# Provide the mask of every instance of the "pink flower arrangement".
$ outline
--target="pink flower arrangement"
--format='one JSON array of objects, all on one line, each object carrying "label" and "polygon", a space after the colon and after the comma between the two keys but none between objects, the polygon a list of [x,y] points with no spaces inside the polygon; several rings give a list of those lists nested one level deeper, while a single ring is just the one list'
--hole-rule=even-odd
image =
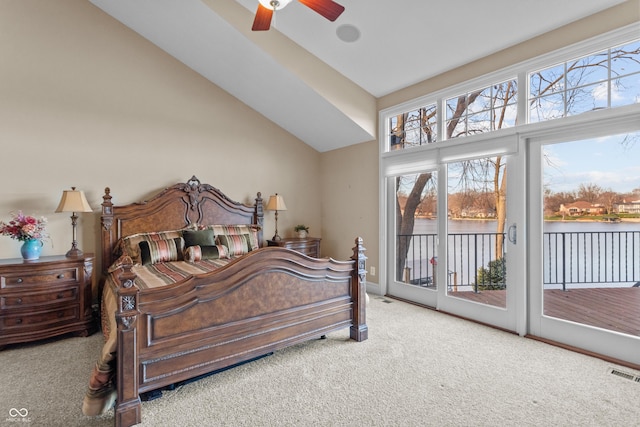
[{"label": "pink flower arrangement", "polygon": [[0,221],[0,235],[4,235],[20,241],[24,241],[32,239],[43,240],[50,237],[46,231],[47,219],[43,217],[38,219],[33,216],[28,216],[23,214],[21,210],[16,214],[11,213],[13,219],[7,223]]}]

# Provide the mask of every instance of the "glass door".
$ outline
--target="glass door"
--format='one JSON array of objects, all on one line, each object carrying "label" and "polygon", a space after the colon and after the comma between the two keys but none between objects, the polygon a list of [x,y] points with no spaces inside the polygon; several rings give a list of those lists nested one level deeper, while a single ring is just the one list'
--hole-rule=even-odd
[{"label": "glass door", "polygon": [[[445,202],[447,219],[442,247],[443,261],[438,263],[438,281],[444,285],[440,290],[439,309],[507,329],[524,333],[524,330],[518,330],[516,296],[525,294],[522,269],[518,267],[523,255],[524,245],[518,245],[518,225],[525,224],[522,217],[524,210],[515,208],[524,202],[523,193],[523,169],[517,166],[522,160],[517,154],[489,156],[450,162],[442,167],[446,176],[440,190],[446,194]],[[519,312],[524,313],[522,306]]]},{"label": "glass door", "polygon": [[518,224],[524,224],[524,157],[502,140],[502,145],[496,143],[496,152],[507,151],[511,154],[499,154],[469,159],[464,157],[466,152],[440,150],[439,157],[445,160],[433,169],[387,178],[387,194],[388,242],[387,249],[392,256],[388,256],[388,294],[458,315],[524,334],[525,314],[518,320],[517,312],[524,313],[525,282],[524,245],[518,243]]},{"label": "glass door", "polygon": [[640,132],[550,143],[543,141],[532,144],[532,169],[540,179],[532,180],[533,212],[531,231],[533,273],[531,293],[531,332],[535,335],[620,359],[640,363],[640,217],[640,174],[637,166],[640,155]]}]

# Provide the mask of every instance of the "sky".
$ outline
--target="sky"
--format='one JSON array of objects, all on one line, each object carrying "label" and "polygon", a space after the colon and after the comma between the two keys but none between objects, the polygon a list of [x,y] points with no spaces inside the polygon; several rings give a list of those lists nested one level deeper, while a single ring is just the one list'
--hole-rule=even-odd
[{"label": "sky", "polygon": [[577,190],[581,184],[595,184],[605,190],[611,189],[615,192],[622,193],[630,192],[634,189],[640,188],[640,132],[632,134],[627,143],[623,143],[624,135],[611,136],[604,138],[600,138],[548,145],[543,148],[547,160],[543,162],[544,166],[544,184],[554,192],[567,192]]}]

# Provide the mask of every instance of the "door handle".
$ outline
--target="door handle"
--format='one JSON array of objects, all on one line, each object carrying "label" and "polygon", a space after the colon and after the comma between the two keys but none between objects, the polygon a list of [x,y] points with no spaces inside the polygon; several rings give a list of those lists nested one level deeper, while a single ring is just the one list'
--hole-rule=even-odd
[{"label": "door handle", "polygon": [[517,238],[517,226],[515,223],[510,226],[509,225],[507,236],[508,234],[508,239],[511,243],[516,244]]}]

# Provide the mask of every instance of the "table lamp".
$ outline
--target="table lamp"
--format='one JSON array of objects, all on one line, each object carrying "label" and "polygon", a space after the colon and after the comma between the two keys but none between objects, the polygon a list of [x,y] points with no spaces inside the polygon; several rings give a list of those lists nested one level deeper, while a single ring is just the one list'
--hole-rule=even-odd
[{"label": "table lamp", "polygon": [[66,253],[66,257],[73,258],[81,257],[83,253],[78,247],[76,230],[78,217],[75,213],[80,212],[92,212],[92,209],[87,201],[83,191],[76,190],[73,186],[71,190],[64,190],[60,203],[55,212],[57,213],[62,212],[72,212],[71,219],[72,223],[73,235],[72,246],[70,250]]},{"label": "table lamp", "polygon": [[270,196],[269,200],[266,207],[266,210],[271,210],[275,211],[275,233],[272,239],[274,241],[280,241],[281,237],[278,234],[277,219],[278,221],[278,211],[282,211],[287,210],[286,206],[282,197],[276,193],[275,195]]}]

